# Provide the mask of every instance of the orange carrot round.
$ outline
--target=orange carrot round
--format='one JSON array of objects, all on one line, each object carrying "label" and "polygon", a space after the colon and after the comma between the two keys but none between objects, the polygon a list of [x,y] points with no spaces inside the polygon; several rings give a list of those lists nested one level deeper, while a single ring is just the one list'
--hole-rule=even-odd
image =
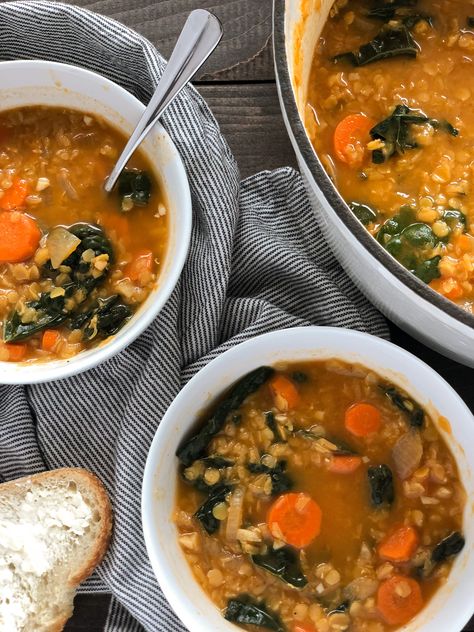
[{"label": "orange carrot round", "polygon": [[43,332],[41,346],[43,350],[48,351],[52,351],[60,338],[60,333],[56,330],[48,329]]},{"label": "orange carrot round", "polygon": [[370,140],[369,132],[375,124],[373,120],[362,114],[350,114],[340,121],[335,130],[334,135],[334,150],[336,155],[339,160],[353,167],[360,165],[364,158],[365,146]]},{"label": "orange carrot round", "polygon": [[153,266],[153,254],[151,250],[147,249],[143,249],[138,252],[130,263],[124,268],[124,275],[128,277],[132,281],[136,282],[140,279],[141,275],[152,270]]},{"label": "orange carrot round", "polygon": [[11,187],[5,190],[4,194],[0,199],[0,209],[7,210],[11,210],[19,208],[25,205],[25,200],[28,194],[28,184],[26,180],[16,178],[13,182]]},{"label": "orange carrot round", "polygon": [[378,553],[380,557],[386,560],[397,563],[410,561],[419,545],[419,538],[415,529],[411,526],[407,525],[403,525],[390,533],[381,541],[378,547]]},{"label": "orange carrot round", "polygon": [[361,402],[352,405],[345,411],[345,426],[347,430],[357,437],[365,437],[368,435],[378,431],[381,425],[381,415],[379,410],[374,406],[367,403]]},{"label": "orange carrot round", "polygon": [[356,471],[362,464],[362,460],[360,456],[354,455],[337,455],[333,456],[328,466],[328,471],[339,474],[350,474]]},{"label": "orange carrot round", "polygon": [[309,545],[315,537],[319,535],[321,527],[322,513],[318,504],[307,494],[301,492],[299,493],[288,493],[280,496],[271,506],[268,514],[267,521],[268,526],[273,536],[289,544],[298,548],[303,548]]},{"label": "orange carrot round", "polygon": [[6,343],[3,347],[7,349],[9,356],[7,361],[14,362],[20,362],[25,358],[27,347],[25,343]]},{"label": "orange carrot round", "polygon": [[35,252],[39,244],[41,233],[35,220],[22,212],[14,211],[8,211],[4,212],[0,212],[0,263],[13,263],[25,261],[31,257]]},{"label": "orange carrot round", "polygon": [[414,579],[400,575],[395,575],[380,585],[377,594],[377,606],[380,613],[388,625],[402,625],[410,621],[423,607],[423,599],[419,583]]},{"label": "orange carrot round", "polygon": [[280,410],[285,412],[297,406],[300,398],[297,388],[291,380],[281,374],[277,374],[270,380],[269,385],[273,395],[275,406]]}]

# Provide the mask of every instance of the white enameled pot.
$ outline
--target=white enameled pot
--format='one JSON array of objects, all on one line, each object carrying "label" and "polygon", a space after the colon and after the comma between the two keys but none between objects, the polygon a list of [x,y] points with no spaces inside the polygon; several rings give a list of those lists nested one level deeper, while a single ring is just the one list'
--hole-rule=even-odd
[{"label": "white enameled pot", "polygon": [[430,413],[436,422],[441,416],[450,421],[451,431],[444,421],[438,427],[448,443],[457,462],[468,497],[464,516],[465,548],[455,561],[448,580],[419,615],[401,630],[408,632],[459,632],[468,620],[474,608],[472,601],[472,578],[474,574],[474,527],[472,498],[474,493],[474,418],[461,399],[437,373],[410,353],[382,339],[351,330],[321,327],[305,327],[276,331],[256,337],[229,350],[211,362],[192,378],[175,399],[162,420],[152,443],[145,468],[142,491],[142,517],[145,540],[150,561],[164,594],[176,613],[191,632],[237,632],[236,626],[224,620],[221,613],[197,583],[178,543],[178,533],[172,518],[175,503],[178,463],[175,451],[194,426],[200,412],[208,407],[215,398],[245,374],[257,367],[283,361],[320,360],[334,358],[364,365],[403,389]]},{"label": "white enameled pot", "polygon": [[[164,263],[155,287],[134,315],[117,334],[95,348],[82,352],[70,359],[28,363],[0,362],[0,384],[20,384],[44,382],[67,377],[89,369],[108,359],[126,347],[149,326],[160,311],[177,283],[188,252],[192,220],[191,198],[185,169],[177,150],[164,128],[158,122],[142,145],[142,150],[155,170],[155,174],[164,191],[169,217],[169,241]],[[98,116],[127,136],[132,132],[145,107],[142,103],[120,86],[97,74],[78,67],[46,61],[13,61],[0,63],[0,109],[4,110],[26,106],[40,105],[70,108]]]},{"label": "white enameled pot", "polygon": [[274,0],[274,53],[279,97],[285,123],[315,212],[324,235],[340,262],[354,282],[387,317],[420,341],[442,353],[469,366],[474,368],[474,317],[437,293],[406,270],[376,242],[354,216],[335,188],[322,166],[305,131],[301,115],[304,111],[309,73],[315,46],[334,0]]}]

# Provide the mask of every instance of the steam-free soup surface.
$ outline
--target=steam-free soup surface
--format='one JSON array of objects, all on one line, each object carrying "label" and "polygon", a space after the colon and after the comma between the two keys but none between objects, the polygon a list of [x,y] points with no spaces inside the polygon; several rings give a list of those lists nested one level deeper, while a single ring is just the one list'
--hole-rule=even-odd
[{"label": "steam-free soup surface", "polygon": [[429,414],[398,388],[363,367],[332,361],[259,368],[246,377],[217,405],[204,416],[200,432],[183,443],[177,454],[181,462],[175,518],[181,545],[196,578],[226,617],[248,630],[269,629],[296,632],[324,632],[347,630],[354,632],[386,632],[409,622],[445,583],[454,557],[463,548],[462,523],[464,493],[453,457]]},{"label": "steam-free soup surface", "polygon": [[140,152],[135,153],[113,194],[105,195],[103,185],[127,139],[103,120],[83,112],[45,107],[29,107],[0,113],[0,324],[3,340],[0,344],[0,361],[46,360],[71,357],[116,333],[130,318],[156,284],[167,248],[168,226],[165,197],[151,166]]},{"label": "steam-free soup surface", "polygon": [[[472,4],[465,0],[414,0],[410,2],[373,2],[369,0],[345,0],[335,3],[317,46],[309,81],[305,123],[312,141],[326,169],[344,198],[368,229],[391,254],[423,281],[470,312],[474,311],[474,240],[471,226],[474,220],[473,187],[473,114],[470,105],[474,91],[473,55],[474,51],[474,13]],[[392,39],[390,56],[376,56],[368,43],[386,41]]]}]

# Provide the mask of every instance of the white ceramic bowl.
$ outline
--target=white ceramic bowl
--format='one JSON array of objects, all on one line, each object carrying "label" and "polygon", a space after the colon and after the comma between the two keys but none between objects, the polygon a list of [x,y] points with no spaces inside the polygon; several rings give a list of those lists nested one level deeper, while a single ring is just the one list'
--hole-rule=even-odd
[{"label": "white ceramic bowl", "polygon": [[174,452],[193,425],[199,413],[236,380],[258,366],[284,360],[309,360],[336,358],[364,365],[401,387],[437,418],[440,414],[450,421],[453,434],[448,434],[440,427],[455,456],[468,497],[464,520],[464,530],[467,544],[454,563],[448,582],[414,621],[401,629],[413,632],[459,632],[468,620],[474,608],[472,601],[472,578],[474,574],[474,527],[472,498],[474,493],[474,418],[464,403],[449,385],[434,371],[414,356],[390,343],[378,338],[350,330],[331,328],[308,327],[276,331],[254,338],[231,349],[211,362],[194,377],[177,396],[162,420],[150,449],[145,469],[142,493],[142,515],[145,540],[152,567],[168,601],[186,626],[193,632],[236,631],[236,627],[226,621],[195,580],[177,541],[177,530],[172,520],[175,498],[178,462]]},{"label": "white ceramic bowl", "polygon": [[353,281],[385,315],[416,338],[440,352],[469,366],[474,367],[474,316],[440,295],[405,269],[373,238],[354,216],[330,180],[314,150],[302,122],[306,100],[307,85],[315,46],[334,0],[274,0],[274,41],[277,84],[284,120],[315,212],[322,231],[341,264]]},{"label": "white ceramic bowl", "polygon": [[[161,125],[157,124],[142,145],[142,150],[153,166],[157,177],[164,189],[169,217],[169,242],[165,260],[156,286],[128,323],[115,335],[99,346],[81,353],[70,359],[36,363],[18,363],[0,362],[0,383],[36,383],[68,377],[91,368],[108,359],[126,347],[150,325],[168,299],[178,280],[187,255],[192,223],[192,210],[190,193],[185,169],[175,146]],[[0,63],[0,111],[30,105],[44,105],[65,107],[95,114],[126,135],[130,135],[145,108],[143,104],[121,87],[99,75],[78,67],[45,61],[14,61]]]}]

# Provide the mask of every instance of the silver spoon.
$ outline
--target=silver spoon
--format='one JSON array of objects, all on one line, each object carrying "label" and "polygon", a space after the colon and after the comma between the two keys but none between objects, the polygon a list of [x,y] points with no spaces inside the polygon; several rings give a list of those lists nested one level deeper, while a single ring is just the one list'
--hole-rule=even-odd
[{"label": "silver spoon", "polygon": [[191,12],[183,28],[162,76],[150,101],[106,182],[104,186],[106,192],[110,194],[120,174],[137,148],[168,106],[191,79],[217,46],[223,34],[221,23],[214,15],[203,9],[198,9]]}]

